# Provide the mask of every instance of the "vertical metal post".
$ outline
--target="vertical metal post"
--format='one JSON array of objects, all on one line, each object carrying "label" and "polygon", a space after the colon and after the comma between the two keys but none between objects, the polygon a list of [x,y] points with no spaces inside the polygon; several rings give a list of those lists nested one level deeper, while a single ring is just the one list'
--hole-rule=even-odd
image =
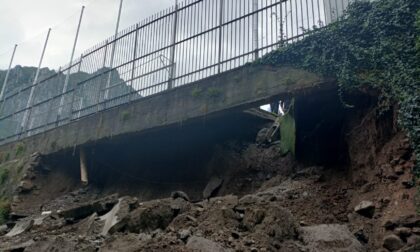
[{"label": "vertical metal post", "polygon": [[[74,103],[77,87],[77,83],[74,88],[73,86],[72,98],[70,108],[70,120],[74,119],[72,118],[74,107]],[[79,61],[77,73],[80,73],[81,72],[81,68],[83,59],[83,52],[80,57],[80,61]]]},{"label": "vertical metal post", "polygon": [[16,51],[18,45],[16,44],[14,47],[14,48],[10,62],[6,75],[4,80],[2,89],[0,95],[0,101],[4,100],[3,99],[7,84],[10,73],[14,58]]},{"label": "vertical metal post", "polygon": [[120,0],[119,10],[118,14],[116,27],[113,45],[112,48],[111,56],[110,67],[111,68],[108,75],[108,79],[107,81],[106,88],[104,96],[104,100],[107,100],[109,95],[109,88],[111,83],[112,71],[115,55],[115,51],[116,47],[117,39],[119,28],[120,23],[121,15],[123,4],[123,0]]},{"label": "vertical metal post", "polygon": [[253,16],[252,21],[252,26],[253,42],[254,56],[254,60],[258,59],[259,57],[259,52],[258,37],[259,39],[258,22],[258,0],[253,0],[252,7]]},{"label": "vertical metal post", "polygon": [[220,0],[219,17],[219,40],[218,65],[218,73],[221,73],[221,69],[222,53],[222,39],[223,31],[224,13],[224,0]]},{"label": "vertical metal post", "polygon": [[[132,67],[131,76],[131,86],[133,89],[133,85],[135,76],[136,66],[136,62],[138,46],[138,40],[139,28],[139,24],[136,24],[136,29],[134,43],[133,63]],[[129,102],[131,101],[132,95],[130,92],[129,97]]]},{"label": "vertical metal post", "polygon": [[171,43],[172,45],[170,51],[170,69],[168,85],[168,89],[172,89],[173,87],[173,81],[175,73],[175,56],[176,42],[178,17],[178,0],[175,0],[175,6],[174,21],[173,25]]},{"label": "vertical metal post", "polygon": [[[101,81],[103,76],[105,80],[105,69],[107,58],[108,50],[108,46],[109,42],[107,39],[105,43],[105,47],[104,58],[102,63],[102,67],[101,71],[104,73],[101,73]],[[100,110],[99,105],[101,94],[101,83],[99,83],[98,92],[96,98],[96,112],[98,112]]]},{"label": "vertical metal post", "polygon": [[69,68],[67,71],[66,77],[63,89],[63,93],[65,93],[67,91],[67,87],[69,82],[69,79],[71,71],[71,66],[73,62],[75,52],[79,36],[81,25],[81,24],[83,17],[85,6],[82,6],[82,8],[78,24],[75,38],[71,55]]},{"label": "vertical metal post", "polygon": [[60,120],[63,108],[62,108],[64,104],[64,95],[67,91],[69,81],[75,52],[79,36],[81,24],[82,21],[85,8],[85,6],[82,6],[82,8],[78,24],[75,38],[71,55],[69,67],[67,70],[66,76],[64,84],[62,91],[62,95],[60,99],[59,109],[58,112],[57,117],[57,121],[59,121]]},{"label": "vertical metal post", "polygon": [[27,104],[26,109],[21,125],[21,131],[22,133],[25,129],[27,125],[28,119],[29,119],[32,108],[31,107],[33,102],[33,98],[36,85],[37,84],[41,68],[45,53],[48,43],[51,31],[51,28],[49,28],[41,56],[38,66],[37,70],[31,89],[29,98]]}]

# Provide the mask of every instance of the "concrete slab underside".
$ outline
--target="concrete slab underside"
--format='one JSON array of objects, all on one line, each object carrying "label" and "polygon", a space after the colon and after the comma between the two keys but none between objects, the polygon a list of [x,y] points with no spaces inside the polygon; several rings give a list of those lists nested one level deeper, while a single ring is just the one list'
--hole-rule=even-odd
[{"label": "concrete slab underside", "polygon": [[241,68],[234,70],[187,85],[170,90],[101,112],[49,131],[12,143],[0,146],[0,151],[6,151],[14,148],[16,144],[24,145],[27,152],[39,152],[43,154],[50,154],[64,149],[71,148],[105,139],[129,134],[145,132],[180,123],[187,123],[192,120],[198,120],[219,114],[239,110],[243,110],[261,105],[282,97],[299,95],[309,91],[335,88],[333,82],[324,80],[311,73],[289,67],[275,67],[248,65]]}]

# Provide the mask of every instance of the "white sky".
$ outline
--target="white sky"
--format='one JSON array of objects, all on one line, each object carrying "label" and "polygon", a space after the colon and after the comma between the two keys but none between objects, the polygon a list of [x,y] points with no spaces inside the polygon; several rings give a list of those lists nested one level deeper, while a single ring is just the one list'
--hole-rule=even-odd
[{"label": "white sky", "polygon": [[[0,69],[6,69],[15,43],[19,44],[15,59],[14,64],[37,66],[44,41],[49,27],[53,27],[43,66],[56,68],[69,62],[76,29],[82,5],[86,5],[86,8],[75,58],[76,58],[85,50],[104,40],[115,32],[116,19],[120,0],[0,0]],[[120,29],[123,29],[174,4],[174,0],[124,0]]]}]

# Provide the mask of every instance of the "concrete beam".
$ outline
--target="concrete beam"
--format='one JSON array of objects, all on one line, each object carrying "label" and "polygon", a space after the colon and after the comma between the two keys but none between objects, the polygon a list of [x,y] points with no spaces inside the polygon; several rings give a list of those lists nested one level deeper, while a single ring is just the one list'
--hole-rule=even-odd
[{"label": "concrete beam", "polygon": [[[233,110],[243,110],[261,105],[284,96],[292,96],[310,90],[335,87],[333,83],[322,79],[311,73],[289,67],[275,67],[248,65],[241,68],[227,72],[187,85],[137,100],[137,101],[114,108],[89,116],[52,130],[24,139],[19,143],[24,145],[29,153],[36,151],[42,154],[50,154],[65,149],[92,143],[101,140],[117,136],[143,132],[193,120],[198,120],[220,113],[226,113]],[[0,152],[12,148],[15,143],[0,146]]]}]

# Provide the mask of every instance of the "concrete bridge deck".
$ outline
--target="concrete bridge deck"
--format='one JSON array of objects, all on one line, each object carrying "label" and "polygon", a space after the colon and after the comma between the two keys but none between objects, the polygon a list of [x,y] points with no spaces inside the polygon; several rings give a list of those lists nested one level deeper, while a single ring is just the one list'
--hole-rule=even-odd
[{"label": "concrete bridge deck", "polygon": [[140,134],[174,125],[202,119],[236,110],[243,110],[265,104],[282,97],[295,96],[314,90],[330,89],[334,87],[333,82],[325,80],[311,73],[289,67],[282,67],[278,68],[267,66],[247,65],[240,68],[230,71],[152,96],[91,115],[63,126],[26,138],[21,141],[6,144],[0,147],[0,151],[12,150],[17,144],[23,145],[28,152],[36,151],[46,155],[62,150],[95,143],[99,141],[120,136],[126,136],[130,134]]}]

